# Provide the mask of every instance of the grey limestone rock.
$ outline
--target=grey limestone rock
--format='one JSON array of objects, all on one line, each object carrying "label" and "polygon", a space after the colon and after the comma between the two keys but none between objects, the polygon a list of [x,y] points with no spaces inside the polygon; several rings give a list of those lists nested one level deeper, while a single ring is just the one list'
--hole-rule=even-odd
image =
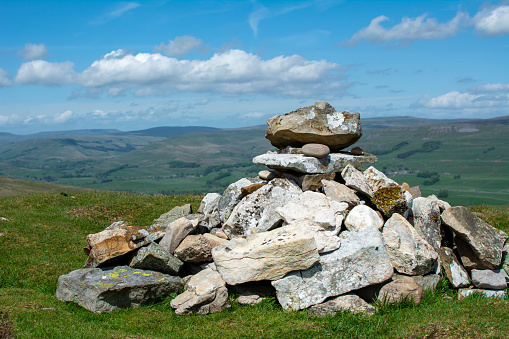
[{"label": "grey limestone rock", "polygon": [[503,290],[507,288],[507,282],[506,280],[508,276],[505,271],[500,269],[496,270],[478,270],[474,269],[471,271],[472,281],[473,285],[477,288],[483,289],[496,290]]},{"label": "grey limestone rock", "polygon": [[378,300],[384,302],[394,303],[398,303],[406,299],[410,299],[416,304],[420,302],[424,297],[424,288],[419,284],[411,277],[402,277],[404,278],[397,279],[382,287],[378,296]]},{"label": "grey limestone rock", "polygon": [[203,214],[203,221],[207,222],[207,227],[210,231],[213,228],[220,226],[221,222],[219,212],[219,202],[221,198],[221,195],[216,193],[208,193],[202,200],[198,212]]},{"label": "grey limestone rock", "polygon": [[384,220],[378,215],[378,213],[368,206],[364,205],[358,205],[353,208],[347,215],[344,222],[346,228],[350,231],[354,231],[358,230],[362,227],[370,226],[374,226],[378,229],[381,230],[384,224]]},{"label": "grey limestone rock", "polygon": [[315,316],[332,316],[339,312],[343,312],[348,311],[352,313],[360,313],[366,315],[370,315],[375,314],[378,310],[373,306],[369,304],[362,299],[358,296],[352,293],[348,293],[350,294],[345,294],[319,304],[313,306],[308,309],[308,313]]},{"label": "grey limestone rock", "polygon": [[489,298],[496,298],[501,299],[505,298],[506,294],[506,290],[498,290],[476,289],[469,289],[466,288],[458,290],[458,300],[462,300],[467,297],[474,294],[478,294]]},{"label": "grey limestone rock", "polygon": [[192,232],[196,228],[192,221],[185,217],[182,217],[176,220],[167,225],[166,233],[159,243],[160,246],[171,254],[174,254],[175,250],[186,236]]},{"label": "grey limestone rock", "polygon": [[162,229],[166,229],[168,225],[172,223],[174,221],[182,217],[184,217],[190,214],[192,214],[192,208],[190,204],[187,204],[182,206],[178,206],[167,212],[163,214],[157,219],[153,220],[153,224],[158,226],[162,228]]},{"label": "grey limestone rock", "polygon": [[348,204],[350,208],[354,207],[360,203],[360,199],[355,193],[355,191],[342,184],[332,180],[322,180],[323,190],[326,196],[333,200],[340,202],[344,202]]},{"label": "grey limestone rock", "polygon": [[76,270],[59,277],[57,285],[56,297],[60,300],[73,302],[94,313],[108,313],[118,309],[138,306],[157,301],[170,293],[177,292],[183,288],[181,278],[152,271],[136,269],[126,266],[118,266],[113,268],[88,268]]},{"label": "grey limestone rock", "polygon": [[226,188],[221,197],[218,205],[220,220],[223,223],[229,218],[230,214],[236,205],[242,200],[243,196],[241,192],[241,188],[249,186],[255,183],[263,182],[263,180],[259,178],[243,178],[231,184]]},{"label": "grey limestone rock", "polygon": [[342,170],[341,175],[345,181],[345,185],[354,190],[367,196],[371,198],[374,192],[371,187],[368,183],[365,177],[363,172],[351,165],[348,165]]},{"label": "grey limestone rock", "polygon": [[166,251],[157,243],[151,243],[150,245],[139,249],[136,255],[132,260],[129,266],[133,268],[152,270],[167,274],[177,275],[183,264],[183,262]]},{"label": "grey limestone rock", "polygon": [[438,259],[441,266],[444,270],[448,279],[454,288],[466,287],[470,285],[470,278],[467,272],[456,257],[451,248],[443,247],[437,250],[439,255]]},{"label": "grey limestone rock", "polygon": [[419,198],[413,199],[412,208],[412,217],[413,225],[417,232],[435,249],[440,248],[442,239],[441,234],[441,219],[440,217],[441,213],[438,202],[427,198],[421,197]]}]

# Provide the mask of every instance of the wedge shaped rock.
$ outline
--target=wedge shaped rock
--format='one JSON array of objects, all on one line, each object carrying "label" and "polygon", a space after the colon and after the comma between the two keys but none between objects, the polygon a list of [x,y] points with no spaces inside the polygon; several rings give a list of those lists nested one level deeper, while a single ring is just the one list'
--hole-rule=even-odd
[{"label": "wedge shaped rock", "polygon": [[218,271],[226,282],[231,285],[235,285],[250,281],[271,280],[279,279],[289,272],[308,268],[312,266],[319,260],[319,256],[314,238],[311,234],[307,234],[296,228],[290,226],[286,226],[267,232],[263,232],[242,237],[236,237],[225,244],[212,249],[212,255]]},{"label": "wedge shaped rock", "polygon": [[[467,243],[474,255],[471,259],[475,264],[466,269],[496,269],[501,264],[503,248],[504,244],[508,237],[506,233],[491,226],[480,219],[474,214],[464,207],[460,206],[456,206],[446,209],[441,215],[443,222],[454,232],[456,236],[460,238]],[[462,256],[468,251],[468,247],[463,250],[458,245],[458,250]]]},{"label": "wedge shaped rock", "polygon": [[388,253],[393,266],[399,273],[403,273],[409,275],[424,275],[431,272],[434,268],[437,261],[438,255],[434,249],[421,237],[410,223],[403,217],[396,213],[385,223],[383,230],[383,234],[387,248]]},{"label": "wedge shaped rock", "polygon": [[320,256],[320,261],[308,270],[292,272],[281,279],[273,281],[272,285],[276,288],[277,297],[283,308],[297,310],[321,303],[327,298],[340,295],[357,289],[389,280],[393,273],[393,268],[386,250],[382,235],[375,226],[362,227],[358,232],[345,231],[340,234],[341,245],[338,250]]},{"label": "wedge shaped rock", "polygon": [[348,165],[342,170],[341,175],[345,181],[345,185],[354,190],[358,192],[371,198],[374,192],[371,187],[367,182],[365,177],[363,173],[352,165]]},{"label": "wedge shaped rock", "polygon": [[183,283],[179,277],[172,276],[153,271],[134,269],[128,266],[118,266],[110,269],[92,268],[79,269],[59,277],[57,285],[56,297],[60,300],[73,302],[94,313],[108,313],[118,309],[138,306],[154,302],[171,293],[180,291],[183,287]]},{"label": "wedge shaped rock", "polygon": [[454,288],[466,287],[470,285],[471,280],[467,272],[456,257],[452,249],[445,247],[443,247],[437,250],[439,257],[438,259],[441,266],[444,270],[446,274],[448,279]]},{"label": "wedge shaped rock", "polygon": [[163,249],[167,251],[171,254],[174,254],[175,250],[186,236],[194,230],[195,226],[192,221],[185,217],[182,217],[176,220],[175,220],[167,226],[165,235],[159,243]]},{"label": "wedge shaped rock", "polygon": [[283,206],[290,201],[302,194],[302,190],[294,183],[287,179],[277,178],[241,200],[233,210],[229,218],[223,226],[223,230],[228,237],[239,235],[246,235],[260,231],[267,231],[272,229],[281,225],[282,219],[276,212],[277,208]]},{"label": "wedge shaped rock", "polygon": [[317,143],[326,145],[333,151],[341,150],[353,144],[361,137],[362,133],[360,118],[359,113],[339,112],[326,102],[316,102],[314,105],[301,108],[295,111],[280,115],[275,116],[267,120],[268,128],[267,127],[266,137],[274,146],[281,149],[288,146],[301,147],[308,143]]}]

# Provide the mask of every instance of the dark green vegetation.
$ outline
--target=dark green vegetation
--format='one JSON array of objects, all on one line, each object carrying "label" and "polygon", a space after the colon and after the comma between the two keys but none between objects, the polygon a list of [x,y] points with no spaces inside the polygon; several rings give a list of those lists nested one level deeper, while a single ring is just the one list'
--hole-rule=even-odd
[{"label": "dark green vegetation", "polygon": [[[57,279],[61,275],[82,267],[86,257],[82,250],[87,234],[100,231],[114,221],[125,220],[134,225],[148,225],[161,214],[176,206],[190,202],[196,210],[201,198],[197,196],[144,196],[122,193],[79,193],[73,198],[55,194],[34,194],[0,199],[0,215],[10,221],[0,221],[0,230],[4,235],[0,237],[0,333],[14,333],[17,338],[253,338],[484,338],[506,337],[509,332],[509,323],[506,319],[509,300],[494,300],[472,297],[460,302],[444,280],[433,293],[428,293],[422,304],[383,305],[380,313],[371,317],[342,313],[333,317],[319,318],[309,316],[304,312],[286,312],[273,300],[254,306],[240,306],[234,302],[231,310],[207,316],[176,316],[169,306],[171,295],[160,303],[101,315],[91,313],[74,304],[59,302],[55,296]],[[480,206],[475,208],[488,223],[509,232],[509,207]]]},{"label": "dark green vegetation", "polygon": [[[180,136],[165,128],[104,135],[35,139],[0,146],[0,175],[35,181],[41,181],[88,188],[152,194],[202,194],[210,192],[222,192],[227,185],[243,177],[256,175],[263,167],[252,164],[252,158],[273,148],[265,138],[265,126],[243,129],[215,130],[179,130]],[[354,145],[377,155],[379,160],[375,167],[383,171],[399,183],[407,182],[411,186],[419,185],[424,195],[437,194],[454,205],[473,205],[478,204],[509,205],[509,138],[509,117],[480,120],[436,120],[404,117],[362,119],[363,137]]]}]

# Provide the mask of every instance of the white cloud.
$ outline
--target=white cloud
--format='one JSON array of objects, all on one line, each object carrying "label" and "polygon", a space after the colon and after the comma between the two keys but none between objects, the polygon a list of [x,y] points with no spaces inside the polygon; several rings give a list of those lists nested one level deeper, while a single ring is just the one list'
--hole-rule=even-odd
[{"label": "white cloud", "polygon": [[45,44],[35,44],[27,43],[29,44],[25,44],[24,48],[18,51],[18,55],[24,59],[29,60],[42,59],[48,56],[49,54],[46,48]]},{"label": "white cloud", "polygon": [[248,20],[248,22],[252,30],[255,37],[257,36],[258,32],[258,26],[260,21],[268,17],[270,17],[270,11],[265,7],[261,5],[259,5],[257,9],[250,13]]},{"label": "white cloud", "polygon": [[60,85],[75,83],[76,74],[73,69],[73,62],[53,63],[42,60],[34,60],[21,65],[15,78],[16,83],[27,84],[50,85]]},{"label": "white cloud", "polygon": [[258,119],[263,117],[267,114],[263,112],[251,112],[249,113],[244,114],[240,117],[244,118],[253,119]]},{"label": "white cloud", "polygon": [[509,5],[503,5],[495,8],[486,8],[482,10],[475,15],[473,19],[475,29],[481,32],[482,35],[489,36],[494,36],[498,35],[509,34]]},{"label": "white cloud", "polygon": [[[323,60],[311,61],[297,55],[289,56],[280,56],[267,60],[262,60],[259,56],[240,50],[229,50],[223,53],[217,53],[207,60],[180,60],[159,54],[141,53],[134,55],[121,50],[109,53],[79,74],[74,72],[72,63],[50,63],[40,60],[28,62],[21,66],[16,77],[17,82],[25,84],[58,85],[75,83],[88,88],[105,88],[113,96],[123,94],[122,90],[138,88],[137,96],[152,92],[159,95],[168,95],[174,91],[218,93],[228,95],[239,95],[266,94],[270,95],[309,96],[325,93],[334,93],[345,88],[345,84],[338,83],[334,73],[340,70],[340,65]],[[79,93],[75,92],[72,97],[79,97]]]},{"label": "white cloud", "polygon": [[500,83],[496,84],[487,84],[473,87],[469,89],[469,91],[474,92],[484,93],[489,92],[505,92],[503,91],[509,92],[509,83]]},{"label": "white cloud", "polygon": [[58,114],[55,114],[53,118],[53,123],[60,124],[65,123],[75,117],[74,113],[70,110],[67,110],[63,112]]},{"label": "white cloud", "polygon": [[205,44],[203,40],[196,38],[192,36],[180,36],[182,37],[177,37],[173,40],[170,40],[168,44],[166,45],[162,43],[154,48],[154,52],[160,52],[165,54],[169,56],[173,56],[180,57],[191,52],[192,51],[197,50],[202,54],[206,53],[209,49]]},{"label": "white cloud", "polygon": [[390,28],[383,27],[381,23],[390,19],[383,15],[374,18],[369,25],[355,33],[345,44],[347,46],[352,46],[364,41],[368,41],[372,43],[385,43],[391,41],[396,41],[402,44],[408,43],[417,40],[442,39],[456,35],[468,19],[468,14],[462,12],[458,12],[455,17],[446,23],[440,23],[434,18],[429,18],[424,14],[416,18],[412,18],[404,17],[400,23]]},{"label": "white cloud", "polygon": [[9,73],[3,69],[1,67],[0,69],[0,87],[7,87],[11,85],[12,83],[12,81],[10,79]]},{"label": "white cloud", "polygon": [[474,94],[466,92],[451,91],[445,94],[432,98],[420,100],[415,106],[419,106],[434,109],[462,110],[471,109],[476,109],[480,111],[484,110],[501,109],[509,109],[509,93],[495,94]]}]

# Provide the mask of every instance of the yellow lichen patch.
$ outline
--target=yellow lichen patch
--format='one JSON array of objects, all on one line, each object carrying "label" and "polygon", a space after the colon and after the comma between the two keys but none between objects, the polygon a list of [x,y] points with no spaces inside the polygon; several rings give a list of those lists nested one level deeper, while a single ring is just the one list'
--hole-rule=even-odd
[{"label": "yellow lichen patch", "polygon": [[166,279],[164,277],[158,280],[159,281],[164,281]]},{"label": "yellow lichen patch", "polygon": [[392,187],[383,187],[377,190],[373,195],[372,202],[387,215],[389,215],[392,209],[398,204],[398,200],[402,199],[405,200],[405,198],[402,194],[402,190],[405,190],[400,186],[394,186]]},{"label": "yellow lichen patch", "polygon": [[127,272],[127,269],[124,269],[122,268],[117,270],[119,271],[117,272],[122,273]]},{"label": "yellow lichen patch", "polygon": [[95,285],[93,286],[96,286],[100,288],[111,288],[113,285],[113,283],[97,282],[93,284]]},{"label": "yellow lichen patch", "polygon": [[119,277],[119,273],[115,272],[111,272],[113,273],[109,273],[105,274],[105,277],[114,278],[115,278]]},{"label": "yellow lichen patch", "polygon": [[144,273],[141,275],[146,276],[150,276],[153,274],[148,273]]}]

